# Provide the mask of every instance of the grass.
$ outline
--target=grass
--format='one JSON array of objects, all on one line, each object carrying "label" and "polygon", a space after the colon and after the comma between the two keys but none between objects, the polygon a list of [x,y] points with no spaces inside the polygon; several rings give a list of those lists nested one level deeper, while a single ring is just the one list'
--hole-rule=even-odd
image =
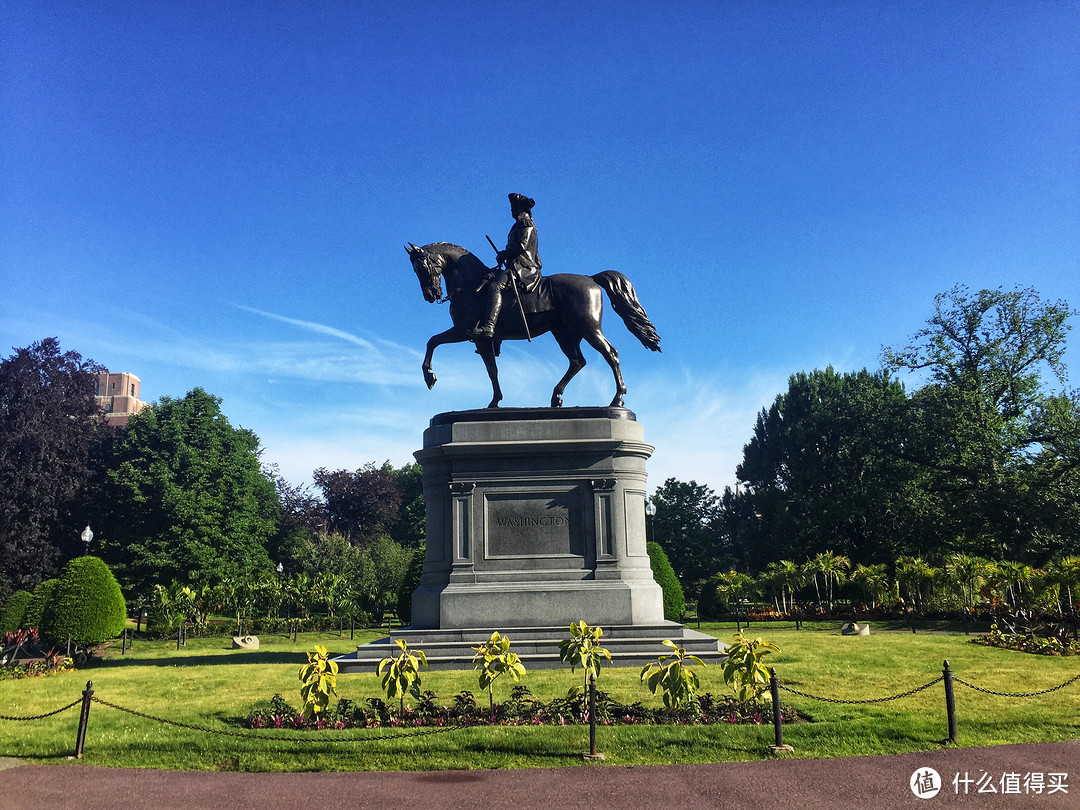
[{"label": "grass", "polygon": [[[300,732],[259,731],[265,739],[242,739],[169,726],[93,704],[82,762],[96,765],[214,770],[266,771],[423,770],[578,766],[589,741],[585,726],[472,728],[410,738],[408,731],[360,730],[302,733],[309,743],[274,742],[273,736],[299,736]],[[302,634],[296,645],[283,637],[262,637],[259,651],[232,651],[229,639],[192,639],[178,652],[174,642],[142,642],[124,658],[116,648],[104,662],[76,672],[53,677],[0,682],[0,715],[35,715],[76,701],[89,678],[99,699],[163,718],[230,731],[255,703],[278,692],[298,704],[298,670],[312,644],[321,643],[338,655],[377,635],[370,631],[353,642],[336,634]],[[1080,659],[1036,656],[973,645],[964,634],[875,633],[866,637],[840,637],[834,622],[830,630],[780,630],[754,625],[750,632],[778,644],[783,651],[769,658],[783,684],[807,693],[841,699],[872,699],[906,691],[938,678],[945,658],[958,677],[994,691],[1025,692],[1053,687],[1080,673]],[[859,705],[825,703],[783,693],[782,698],[813,717],[815,722],[785,726],[784,737],[799,757],[833,757],[939,749],[947,735],[943,686],[939,683],[913,696],[881,704]],[[764,760],[774,735],[770,725],[726,726],[600,727],[597,744],[608,764],[627,765]],[[955,685],[960,741],[965,747],[1080,738],[1080,682],[1047,695],[1020,699],[997,697]],[[0,754],[42,763],[66,762],[73,752],[79,711],[72,709],[60,715],[34,722],[0,721]],[[604,669],[599,685],[620,701],[660,705],[638,681],[638,669]],[[423,688],[434,690],[444,703],[466,688],[481,698],[473,672],[424,672]],[[523,681],[539,699],[561,695],[580,678],[566,670],[530,671]],[[359,700],[382,695],[375,674],[339,676],[339,696]],[[703,691],[727,694],[718,666],[700,670]],[[701,627],[728,639],[735,627]],[[507,697],[509,685],[496,686],[496,699]],[[325,742],[345,737],[362,742]]]}]

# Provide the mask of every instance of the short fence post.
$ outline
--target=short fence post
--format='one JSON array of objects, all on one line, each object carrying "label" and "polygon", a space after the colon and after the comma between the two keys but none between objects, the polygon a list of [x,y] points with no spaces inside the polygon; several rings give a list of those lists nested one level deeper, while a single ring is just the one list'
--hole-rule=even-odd
[{"label": "short fence post", "polygon": [[126,655],[127,645],[127,629],[125,628],[122,632],[122,655]]},{"label": "short fence post", "polygon": [[589,710],[589,728],[590,752],[583,757],[588,760],[604,760],[605,756],[597,751],[596,744],[596,696],[595,675],[590,675],[588,704]]},{"label": "short fence post", "polygon": [[350,639],[352,640],[354,639],[355,621],[355,616],[354,614],[350,616]]},{"label": "short fence post", "polygon": [[93,695],[92,682],[88,681],[84,691],[79,724],[77,734],[75,757],[78,759],[82,757],[84,749],[85,739],[91,700]]},{"label": "short fence post", "polygon": [[182,631],[182,626],[178,628],[177,633],[177,637],[176,650],[179,651],[181,645]]},{"label": "short fence post", "polygon": [[770,690],[773,708],[773,713],[774,735],[775,740],[774,745],[769,748],[773,753],[788,752],[793,752],[792,746],[785,744],[783,740],[782,721],[782,713],[779,694],[779,683],[776,675],[775,668],[770,668]]},{"label": "short fence post", "polygon": [[69,633],[67,637],[67,646],[66,653],[67,657],[71,658],[71,651],[72,639]]},{"label": "short fence post", "polygon": [[947,660],[944,661],[943,675],[948,723],[948,742],[955,743],[957,740],[957,719],[954,695],[953,678],[953,674],[950,668]]}]

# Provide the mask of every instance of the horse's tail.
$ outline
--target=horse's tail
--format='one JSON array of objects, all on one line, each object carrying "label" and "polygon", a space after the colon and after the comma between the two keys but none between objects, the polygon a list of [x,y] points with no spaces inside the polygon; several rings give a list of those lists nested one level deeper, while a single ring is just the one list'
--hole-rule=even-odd
[{"label": "horse's tail", "polygon": [[608,293],[613,309],[621,317],[629,331],[648,349],[660,352],[660,338],[654,326],[647,316],[646,312],[639,302],[632,284],[626,276],[616,271],[605,271],[590,277]]}]

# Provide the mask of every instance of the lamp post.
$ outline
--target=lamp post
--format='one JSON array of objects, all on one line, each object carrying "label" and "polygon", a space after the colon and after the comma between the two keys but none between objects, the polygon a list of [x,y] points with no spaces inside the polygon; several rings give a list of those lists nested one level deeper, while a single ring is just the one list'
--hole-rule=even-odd
[{"label": "lamp post", "polygon": [[647,542],[651,542],[653,539],[653,520],[657,510],[655,504],[650,501],[646,501],[645,507],[646,521],[646,538]]},{"label": "lamp post", "polygon": [[84,546],[84,556],[88,556],[89,545],[93,538],[94,534],[89,525],[87,525],[82,532],[80,536]]}]

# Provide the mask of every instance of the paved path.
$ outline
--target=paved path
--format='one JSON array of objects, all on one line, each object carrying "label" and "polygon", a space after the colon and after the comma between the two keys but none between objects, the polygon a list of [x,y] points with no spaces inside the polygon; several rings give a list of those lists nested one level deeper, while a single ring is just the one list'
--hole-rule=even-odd
[{"label": "paved path", "polygon": [[[481,807],[562,809],[631,808],[635,807],[772,809],[789,807],[847,810],[918,807],[1080,809],[1080,742],[1010,745],[991,748],[955,749],[889,756],[836,759],[786,759],[748,763],[627,767],[595,765],[576,768],[524,770],[257,774],[118,769],[68,765],[20,765],[0,771],[0,809],[12,810],[68,807],[83,810],[196,808],[200,810],[290,810],[294,808],[476,808]],[[944,784],[936,797],[918,798],[908,785],[914,772],[924,773],[928,767],[938,771]],[[1024,792],[1023,779],[1029,774],[1043,775],[1043,792]],[[954,791],[953,778],[970,779],[967,796]],[[1017,793],[1003,793],[1012,787],[1006,774],[1017,774]],[[996,789],[996,793],[979,793],[980,780]],[[1051,794],[1051,782],[1068,786]]]}]

